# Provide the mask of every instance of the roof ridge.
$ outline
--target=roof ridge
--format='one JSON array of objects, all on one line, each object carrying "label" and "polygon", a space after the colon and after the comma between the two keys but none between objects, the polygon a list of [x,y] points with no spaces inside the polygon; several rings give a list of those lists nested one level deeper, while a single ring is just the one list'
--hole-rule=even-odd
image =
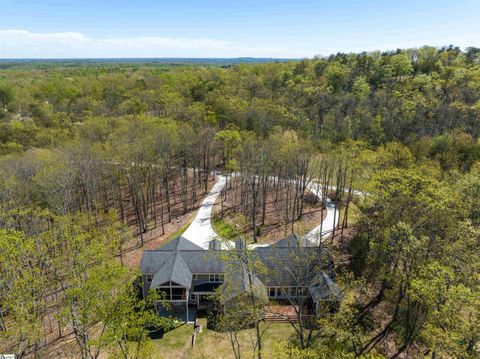
[{"label": "roof ridge", "polygon": [[[168,279],[170,282],[173,274],[173,270],[175,258],[175,255],[172,259],[171,265],[170,268],[168,268],[168,265],[167,268],[168,269],[170,270],[168,272]],[[168,260],[167,262],[163,265],[168,264]]]}]

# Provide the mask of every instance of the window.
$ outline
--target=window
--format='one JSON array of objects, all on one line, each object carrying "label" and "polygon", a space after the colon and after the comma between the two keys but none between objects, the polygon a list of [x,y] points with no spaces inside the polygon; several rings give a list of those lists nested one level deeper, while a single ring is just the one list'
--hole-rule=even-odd
[{"label": "window", "polygon": [[295,287],[290,287],[289,290],[289,295],[291,296],[295,296],[293,297],[297,296],[297,288]]},{"label": "window", "polygon": [[276,293],[276,288],[272,287],[269,287],[268,289],[269,297],[275,297]]},{"label": "window", "polygon": [[198,275],[197,274],[193,274],[192,277],[193,280],[198,280]]},{"label": "window", "polygon": [[165,287],[161,287],[157,289],[157,293],[159,294],[160,298],[169,301],[186,301],[187,297],[185,288],[175,288]]},{"label": "window", "polygon": [[209,277],[209,282],[223,282],[224,280],[224,275],[222,274],[210,274]]},{"label": "window", "polygon": [[196,301],[196,295],[194,293],[190,293],[190,300],[192,301]]},{"label": "window", "polygon": [[281,296],[291,297],[295,297],[297,292],[296,289],[296,287],[285,287],[281,288],[281,293],[279,287],[279,291],[278,295]]},{"label": "window", "polygon": [[171,300],[178,300],[185,301],[187,300],[186,289],[184,288],[172,288],[171,291]]},{"label": "window", "polygon": [[146,274],[145,277],[145,282],[147,283],[151,283],[153,279],[153,274]]}]

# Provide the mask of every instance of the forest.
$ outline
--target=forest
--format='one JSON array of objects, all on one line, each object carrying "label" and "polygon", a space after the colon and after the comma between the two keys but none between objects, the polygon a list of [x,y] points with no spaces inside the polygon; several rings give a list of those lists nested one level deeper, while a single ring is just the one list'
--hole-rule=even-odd
[{"label": "forest", "polygon": [[[309,183],[319,183],[340,213],[340,222],[327,242],[335,260],[336,280],[344,293],[339,309],[323,316],[308,331],[310,340],[303,341],[304,332],[283,345],[282,354],[263,353],[263,358],[478,358],[480,351],[480,48],[426,47],[385,52],[341,53],[327,57],[278,62],[210,64],[125,62],[45,64],[25,61],[0,67],[0,352],[14,352],[18,358],[155,358],[147,327],[172,328],[172,321],[156,316],[150,304],[151,298],[138,299],[136,283],[140,253],[178,235],[213,185],[216,173],[225,173],[230,184],[221,196],[222,214],[224,201],[244,220],[250,243],[260,241],[269,206],[275,206],[278,225],[284,235],[298,231],[294,224],[305,216]],[[318,203],[322,216],[326,202]]]}]

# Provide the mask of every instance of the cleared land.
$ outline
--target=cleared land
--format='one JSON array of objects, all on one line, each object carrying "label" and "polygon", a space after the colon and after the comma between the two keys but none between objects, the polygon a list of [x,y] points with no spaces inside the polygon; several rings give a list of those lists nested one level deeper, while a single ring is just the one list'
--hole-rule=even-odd
[{"label": "cleared land", "polygon": [[[286,200],[286,188],[282,188],[276,194],[273,190],[269,190],[266,197],[265,216],[263,221],[263,209],[260,205],[257,215],[257,234],[259,243],[273,243],[283,238],[290,233],[304,234],[317,226],[324,218],[326,214],[326,210],[322,210],[321,204],[313,193],[307,191],[303,203],[304,207],[302,219],[296,219],[292,225],[291,216],[288,217],[288,221],[285,220]],[[241,217],[246,215],[242,211],[242,207],[239,200],[240,196],[239,180],[234,180],[231,187],[227,185],[226,192],[221,194],[217,199],[213,208],[213,225],[214,229],[219,235],[225,239],[230,239],[239,234],[244,234],[249,238],[253,238],[253,229],[250,224],[245,231],[239,231],[238,223]]]}]

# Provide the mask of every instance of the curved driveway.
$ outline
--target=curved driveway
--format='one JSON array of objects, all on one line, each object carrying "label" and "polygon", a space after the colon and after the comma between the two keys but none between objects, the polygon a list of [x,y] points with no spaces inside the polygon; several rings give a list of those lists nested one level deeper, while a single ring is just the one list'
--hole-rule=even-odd
[{"label": "curved driveway", "polygon": [[[216,183],[202,203],[195,218],[183,234],[182,237],[204,249],[208,249],[211,240],[220,238],[213,229],[211,221],[213,206],[217,198],[220,194],[226,184],[226,177],[218,174]],[[331,200],[327,197],[326,202],[326,215],[321,224],[320,224],[305,235],[305,238],[314,245],[318,245],[322,239],[330,235],[339,219],[339,210],[335,210],[335,206]],[[321,185],[315,184],[311,184],[308,189],[316,194],[321,192]],[[248,247],[253,248],[260,246],[266,246],[269,244],[253,244]]]},{"label": "curved driveway", "polygon": [[200,247],[205,249],[209,249],[209,242],[214,239],[219,237],[213,229],[211,221],[213,206],[217,198],[226,184],[226,177],[218,174],[216,183],[202,203],[195,218],[187,228],[185,232],[181,236]]}]

